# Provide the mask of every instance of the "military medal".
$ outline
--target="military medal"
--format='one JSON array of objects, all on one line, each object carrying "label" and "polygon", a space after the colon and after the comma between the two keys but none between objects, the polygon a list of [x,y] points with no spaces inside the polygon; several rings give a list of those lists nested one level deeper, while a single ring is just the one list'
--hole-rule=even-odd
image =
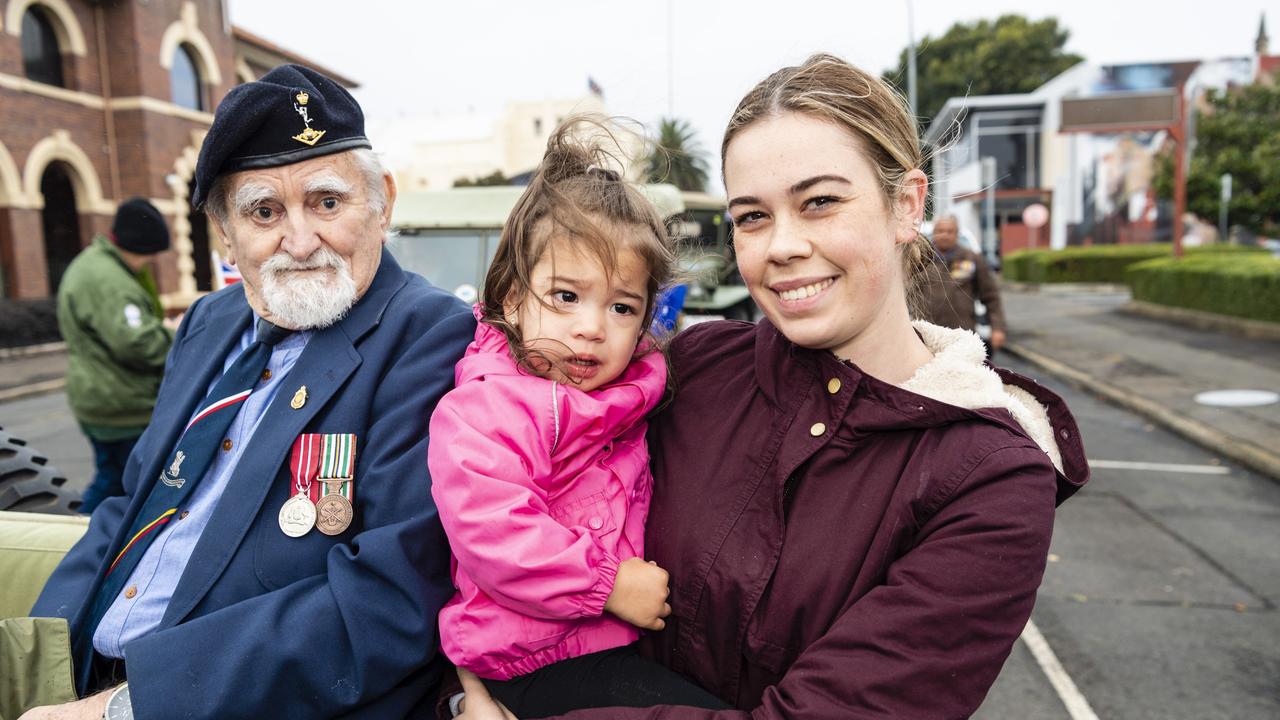
[{"label": "military medal", "polygon": [[354,481],[353,475],[355,448],[355,434],[325,434],[322,441],[319,472],[319,479],[323,494],[316,504],[317,511],[316,526],[322,533],[332,536],[340,534],[349,528],[354,516],[354,510],[351,500]]},{"label": "military medal", "polygon": [[352,505],[344,496],[337,494],[325,494],[316,507],[317,515],[315,525],[322,533],[332,536],[344,532],[350,525],[354,514]]},{"label": "military medal", "polygon": [[319,435],[301,435],[293,447],[290,466],[294,492],[281,508],[278,519],[281,530],[289,537],[301,537],[307,534],[316,523],[317,517],[316,507],[311,498],[312,481],[316,474],[320,448]]},{"label": "military medal", "polygon": [[281,508],[278,520],[282,531],[289,537],[301,537],[308,533],[315,524],[317,516],[316,507],[305,494],[298,494],[291,497]]}]

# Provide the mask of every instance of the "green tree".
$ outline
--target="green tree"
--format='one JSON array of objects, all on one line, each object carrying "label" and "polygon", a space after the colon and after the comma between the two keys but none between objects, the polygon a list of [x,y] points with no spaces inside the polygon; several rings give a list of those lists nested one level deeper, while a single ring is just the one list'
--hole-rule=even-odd
[{"label": "green tree", "polygon": [[475,178],[459,178],[454,181],[453,187],[501,186],[510,184],[510,180],[505,176],[501,170],[497,170],[486,176],[479,176]]},{"label": "green tree", "polygon": [[[950,97],[1030,92],[1084,59],[1064,49],[1070,34],[1054,17],[1033,21],[1021,15],[1007,14],[996,19],[954,24],[939,38],[925,36],[917,45],[917,115],[926,128]],[[883,78],[906,94],[908,49],[901,51],[897,67],[884,73]]]},{"label": "green tree", "polygon": [[699,144],[694,130],[687,121],[673,118],[665,118],[660,121],[655,147],[646,159],[645,175],[648,182],[668,182],[685,191],[705,191],[709,173],[705,150]]},{"label": "green tree", "polygon": [[[1213,223],[1219,217],[1221,177],[1225,172],[1232,175],[1233,194],[1228,209],[1228,225],[1241,225],[1256,233],[1267,235],[1280,234],[1280,86],[1254,84],[1225,91],[1210,90],[1206,97],[1208,108],[1198,116],[1196,124],[1196,144],[1187,175],[1187,203],[1189,211]],[[1154,185],[1158,196],[1169,199],[1173,197],[1173,155],[1170,150],[1161,156]]]}]

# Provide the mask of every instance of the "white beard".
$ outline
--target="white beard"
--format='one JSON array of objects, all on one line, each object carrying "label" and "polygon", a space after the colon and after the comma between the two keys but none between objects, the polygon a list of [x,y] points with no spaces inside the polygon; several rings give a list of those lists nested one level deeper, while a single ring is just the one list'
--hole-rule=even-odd
[{"label": "white beard", "polygon": [[[298,329],[314,329],[327,327],[341,320],[355,303],[357,288],[347,263],[331,249],[322,246],[304,261],[296,261],[286,253],[279,253],[266,260],[260,268],[262,300],[275,323]],[[304,276],[291,271],[316,269],[325,267],[329,272],[309,273]]]}]

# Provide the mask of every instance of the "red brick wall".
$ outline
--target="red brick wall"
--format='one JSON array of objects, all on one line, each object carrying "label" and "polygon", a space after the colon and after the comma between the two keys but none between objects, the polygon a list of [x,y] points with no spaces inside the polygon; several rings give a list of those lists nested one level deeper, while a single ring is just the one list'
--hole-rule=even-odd
[{"label": "red brick wall", "polygon": [[[0,141],[11,154],[21,174],[33,147],[58,129],[67,130],[70,140],[88,156],[105,199],[113,204],[134,195],[167,200],[174,196],[165,179],[191,141],[191,131],[207,129],[207,123],[138,108],[113,111],[119,188],[113,188],[106,111],[57,98],[0,88]],[[100,3],[113,99],[147,97],[167,102],[170,98],[169,73],[160,63],[161,40],[166,29],[181,18],[182,0],[152,0],[148,2]],[[6,276],[6,293],[12,297],[41,297],[48,293],[39,210],[0,207],[0,267]],[[85,0],[67,0],[78,21],[88,49],[84,57],[64,53],[64,72],[68,88],[101,97],[103,93],[95,6]],[[196,0],[198,27],[214,51],[223,83],[205,88],[210,109],[234,84],[234,40],[224,29],[221,0]],[[23,78],[20,39],[6,31],[0,33],[0,73]],[[180,286],[173,252],[161,257],[156,271],[161,292],[173,292]],[[109,231],[111,216],[80,214],[82,241],[87,244],[94,234]]]},{"label": "red brick wall", "polygon": [[5,240],[5,231],[10,235],[0,250],[0,261],[5,264],[6,291],[10,297],[23,298],[37,298],[48,296],[48,276],[43,244],[43,234],[40,211],[36,210],[8,208],[6,212],[8,221],[4,232],[0,230],[0,240]]}]

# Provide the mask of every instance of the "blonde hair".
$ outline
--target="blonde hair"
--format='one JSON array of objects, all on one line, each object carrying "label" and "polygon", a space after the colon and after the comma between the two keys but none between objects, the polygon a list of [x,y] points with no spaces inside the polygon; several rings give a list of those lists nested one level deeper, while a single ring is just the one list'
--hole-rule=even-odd
[{"label": "blonde hair", "polygon": [[[577,115],[562,122],[550,136],[543,159],[505,223],[496,253],[486,275],[480,319],[503,332],[517,362],[527,369],[534,369],[519,327],[507,318],[506,305],[523,303],[531,294],[531,272],[555,239],[567,240],[573,249],[594,255],[608,272],[617,266],[619,251],[635,251],[647,273],[647,295],[643,321],[644,335],[658,345],[650,330],[659,292],[669,283],[674,273],[675,255],[664,223],[655,206],[619,173],[621,150],[616,135],[603,119]],[[554,359],[538,354],[539,365],[554,363]],[[549,307],[541,297],[536,300]]]},{"label": "blonde hair", "polygon": [[[800,65],[782,68],[761,81],[740,102],[727,125],[721,148],[722,169],[729,144],[743,130],[759,120],[789,112],[815,117],[844,128],[859,142],[877,174],[885,200],[890,208],[903,190],[904,176],[925,164],[925,157],[921,150],[916,124],[901,94],[876,77],[831,54],[820,53],[811,56]],[[933,251],[930,241],[917,231],[913,240],[902,248],[904,278],[909,299],[917,293],[913,286],[933,265]]]}]

